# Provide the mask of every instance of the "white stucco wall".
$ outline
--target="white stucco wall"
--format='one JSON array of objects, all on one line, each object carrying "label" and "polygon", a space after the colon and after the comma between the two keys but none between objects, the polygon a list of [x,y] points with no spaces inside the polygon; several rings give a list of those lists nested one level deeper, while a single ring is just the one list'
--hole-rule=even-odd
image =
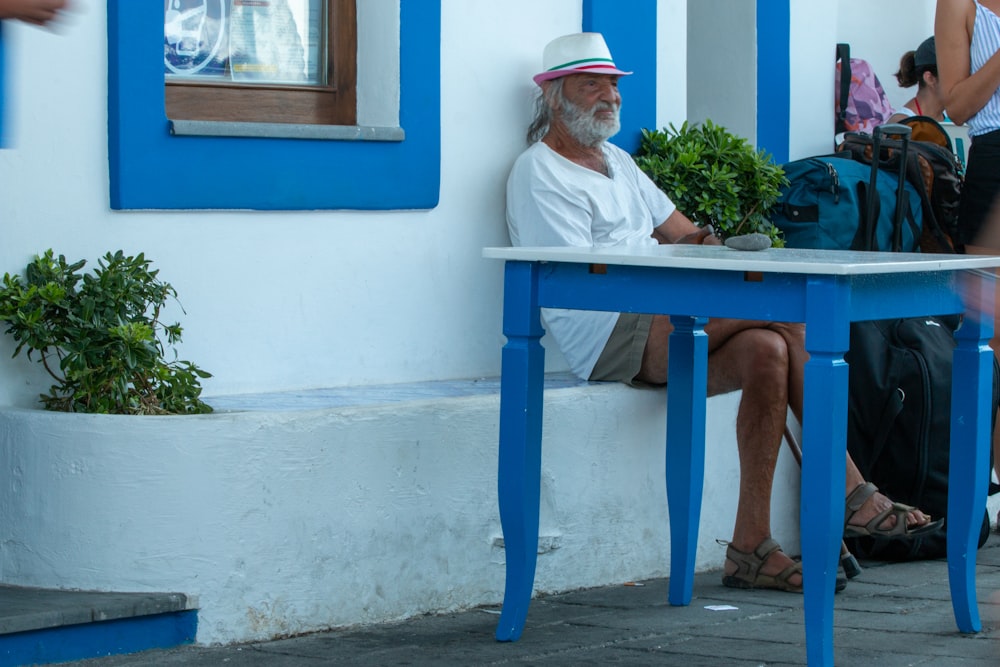
[{"label": "white stucco wall", "polygon": [[[181,355],[215,374],[205,382],[205,395],[491,375],[498,373],[500,336],[500,266],[480,258],[481,247],[507,243],[503,214],[503,184],[508,167],[521,148],[542,47],[551,37],[579,29],[582,13],[580,0],[513,1],[444,0],[442,37],[442,180],[440,206],[430,211],[366,212],[114,212],[108,207],[105,9],[98,0],[79,0],[77,13],[55,33],[11,23],[4,26],[8,50],[8,144],[0,153],[0,179],[4,185],[0,271],[19,272],[32,255],[50,247],[72,259],[94,260],[106,250],[144,251],[178,291],[186,312],[175,311],[186,331]],[[848,38],[858,54],[891,68],[907,45],[918,43],[932,28],[933,0],[875,0],[871,20],[859,21],[849,4],[793,2],[793,98],[790,119],[793,156],[826,150],[832,92],[830,78],[833,42]],[[681,121],[702,80],[688,77],[686,34],[689,8],[686,0],[660,1],[658,125]],[[30,406],[49,383],[40,369],[20,359],[11,360],[12,344],[0,338],[0,404]],[[698,37],[707,45],[732,38],[721,29]],[[875,15],[900,15],[890,32]],[[564,367],[558,353],[549,354],[549,369]],[[733,106],[730,92],[718,103]],[[176,167],[165,164],[165,181]]]},{"label": "white stucco wall", "polygon": [[791,0],[791,107],[789,115],[789,158],[794,159],[829,152],[833,149],[833,130],[835,47],[840,41],[851,44],[852,56],[863,58],[871,63],[891,102],[899,107],[912,96],[916,89],[900,89],[893,75],[897,71],[900,57],[933,33],[934,0],[871,0],[862,9],[852,2],[811,2],[807,0]]},{"label": "white stucco wall", "polygon": [[[499,373],[501,266],[480,258],[481,247],[507,244],[503,205],[505,175],[523,144],[542,47],[553,37],[578,30],[583,16],[580,0],[545,1],[445,0],[442,19],[442,183],[440,205],[432,211],[364,212],[112,212],[108,206],[105,12],[101,2],[80,0],[81,13],[56,34],[12,24],[8,28],[10,148],[0,151],[2,181],[0,271],[19,272],[32,255],[47,249],[93,262],[106,250],[144,251],[181,295],[186,342],[180,353],[215,374],[205,385],[207,395],[495,375]],[[0,575],[4,583],[86,589],[180,591],[199,597],[199,643],[229,642],[387,619],[499,601],[503,572],[496,502],[497,397],[319,413],[270,413],[130,421],[94,416],[67,427],[69,417],[28,410],[50,383],[37,367],[10,357],[12,344],[0,338],[0,460],[8,474],[0,488],[4,530]],[[547,404],[544,481],[538,589],[552,591],[666,574],[668,546],[662,466],[663,394],[640,394],[615,386],[570,393]],[[734,395],[714,400],[710,460],[699,568],[719,567],[721,549],[713,540],[729,536],[735,509]],[[790,549],[795,547],[794,502],[780,502],[786,511],[774,521]],[[781,499],[795,492],[787,469],[775,491]],[[561,356],[550,349],[548,367],[561,368]]]},{"label": "white stucco wall", "polygon": [[[0,410],[0,462],[7,478],[0,488],[0,579],[8,584],[61,588],[131,591],[178,591],[198,598],[198,643],[231,643],[498,603],[502,600],[505,561],[496,500],[498,395],[451,397],[445,403],[421,400],[389,404],[294,411],[267,409],[178,418],[70,415],[25,409]],[[551,592],[668,575],[670,542],[664,478],[664,392],[607,384],[553,389],[546,394],[536,592]],[[707,474],[697,554],[699,571],[721,567],[725,548],[715,541],[731,536],[739,471],[733,438],[736,394],[711,399],[706,437]],[[774,534],[793,554],[797,550],[795,464],[787,455],[781,460],[775,492]]]},{"label": "white stucco wall", "polygon": [[[108,207],[105,10],[101,2],[81,0],[79,14],[57,34],[13,24],[6,26],[10,72],[8,107],[10,147],[0,153],[0,177],[6,188],[0,208],[4,239],[0,247],[0,271],[20,272],[31,255],[50,247],[72,259],[95,259],[106,250],[144,251],[178,291],[186,313],[176,313],[186,331],[181,355],[215,374],[205,382],[205,395],[491,375],[499,372],[501,265],[481,259],[481,247],[508,243],[503,216],[503,183],[510,164],[521,149],[541,48],[553,36],[580,29],[582,10],[578,0],[496,2],[481,0],[444,3],[442,34],[442,183],[439,207],[429,211],[367,212],[113,212]],[[0,404],[31,406],[49,384],[39,369],[21,359],[10,360],[11,341],[0,339]],[[558,354],[551,354],[550,369],[561,364]],[[163,179],[169,179],[172,167],[166,164]]]},{"label": "white stucco wall", "polygon": [[658,53],[657,72],[657,129],[665,127],[672,123],[679,127],[686,119],[688,98],[687,91],[688,69],[687,40],[687,0],[661,0],[658,5],[657,18]]},{"label": "white stucco wall", "polygon": [[856,7],[843,6],[839,13],[837,25],[838,40],[851,44],[852,56],[867,60],[872,66],[894,107],[901,106],[915,94],[916,88],[900,88],[894,74],[898,71],[900,58],[907,51],[916,49],[922,41],[933,34],[935,0],[871,0],[866,7],[866,13],[870,20],[859,20]]}]

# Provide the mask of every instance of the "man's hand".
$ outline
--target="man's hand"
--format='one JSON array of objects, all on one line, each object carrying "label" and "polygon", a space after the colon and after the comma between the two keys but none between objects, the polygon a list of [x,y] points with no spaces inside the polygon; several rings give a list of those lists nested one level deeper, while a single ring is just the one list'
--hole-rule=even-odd
[{"label": "man's hand", "polygon": [[713,227],[709,224],[699,228],[689,219],[679,211],[675,209],[665,221],[653,229],[652,237],[660,244],[677,244],[722,245],[721,240],[715,236]]},{"label": "man's hand", "polygon": [[677,244],[722,245],[722,241],[714,235],[714,230],[711,225],[707,225],[693,232],[679,238],[674,242]]},{"label": "man's hand", "polygon": [[0,0],[0,19],[16,19],[34,25],[43,26],[56,18],[60,12],[68,7],[69,0]]}]

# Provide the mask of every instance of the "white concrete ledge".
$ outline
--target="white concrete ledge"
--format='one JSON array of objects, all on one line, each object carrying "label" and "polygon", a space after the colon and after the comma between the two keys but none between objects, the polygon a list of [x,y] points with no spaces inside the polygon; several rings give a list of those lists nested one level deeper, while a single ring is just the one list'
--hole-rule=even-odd
[{"label": "white concrete ledge", "polygon": [[[213,415],[182,417],[133,417],[66,414],[15,408],[0,409],[0,466],[7,478],[0,491],[0,576],[9,585],[117,591],[178,591],[199,597],[199,643],[225,643],[262,639],[332,627],[375,623],[501,601],[504,577],[504,556],[496,503],[498,392],[477,380],[479,391],[424,395],[387,391],[376,402],[363,401],[366,390],[351,389],[352,401],[319,400],[300,410],[306,398],[283,395],[208,400],[223,409]],[[535,590],[552,592],[669,574],[669,541],[664,478],[665,391],[569,381],[550,385],[545,397],[540,553]],[[724,550],[715,541],[731,536],[739,471],[733,434],[737,394],[709,400],[708,465],[698,556],[699,570],[721,567]],[[797,547],[797,468],[787,456],[778,475],[775,535],[793,549]]]}]

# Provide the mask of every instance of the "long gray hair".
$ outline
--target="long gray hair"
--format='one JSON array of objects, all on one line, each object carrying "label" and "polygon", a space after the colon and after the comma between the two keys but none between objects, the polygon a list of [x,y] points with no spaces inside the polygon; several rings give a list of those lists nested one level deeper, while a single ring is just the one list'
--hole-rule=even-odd
[{"label": "long gray hair", "polygon": [[553,118],[553,101],[563,102],[563,86],[564,78],[561,77],[550,81],[539,91],[535,99],[535,105],[534,118],[529,127],[526,138],[529,145],[541,140],[547,133]]}]

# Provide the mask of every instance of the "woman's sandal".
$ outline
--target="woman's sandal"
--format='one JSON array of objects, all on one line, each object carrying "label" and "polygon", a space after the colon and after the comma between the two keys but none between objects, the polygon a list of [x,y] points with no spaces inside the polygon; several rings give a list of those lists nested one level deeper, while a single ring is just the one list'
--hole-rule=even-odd
[{"label": "woman's sandal", "polygon": [[726,553],[726,558],[734,563],[738,567],[734,573],[723,575],[723,585],[734,588],[747,589],[771,589],[789,592],[800,593],[804,590],[801,584],[797,585],[790,583],[789,579],[797,574],[801,577],[802,571],[802,565],[798,562],[792,564],[776,575],[771,575],[760,573],[760,569],[769,556],[782,549],[776,541],[769,537],[763,540],[752,553],[742,552],[729,544]]},{"label": "woman's sandal", "polygon": [[[844,537],[853,537],[871,536],[880,537],[891,537],[907,539],[927,534],[939,530],[945,521],[941,519],[914,526],[907,526],[907,514],[918,508],[895,502],[889,507],[880,512],[865,525],[850,524],[849,520],[854,516],[871,496],[878,492],[878,488],[870,482],[865,482],[857,486],[848,496],[846,500]],[[883,528],[882,525],[889,516],[894,516],[896,520],[891,527]]]}]

